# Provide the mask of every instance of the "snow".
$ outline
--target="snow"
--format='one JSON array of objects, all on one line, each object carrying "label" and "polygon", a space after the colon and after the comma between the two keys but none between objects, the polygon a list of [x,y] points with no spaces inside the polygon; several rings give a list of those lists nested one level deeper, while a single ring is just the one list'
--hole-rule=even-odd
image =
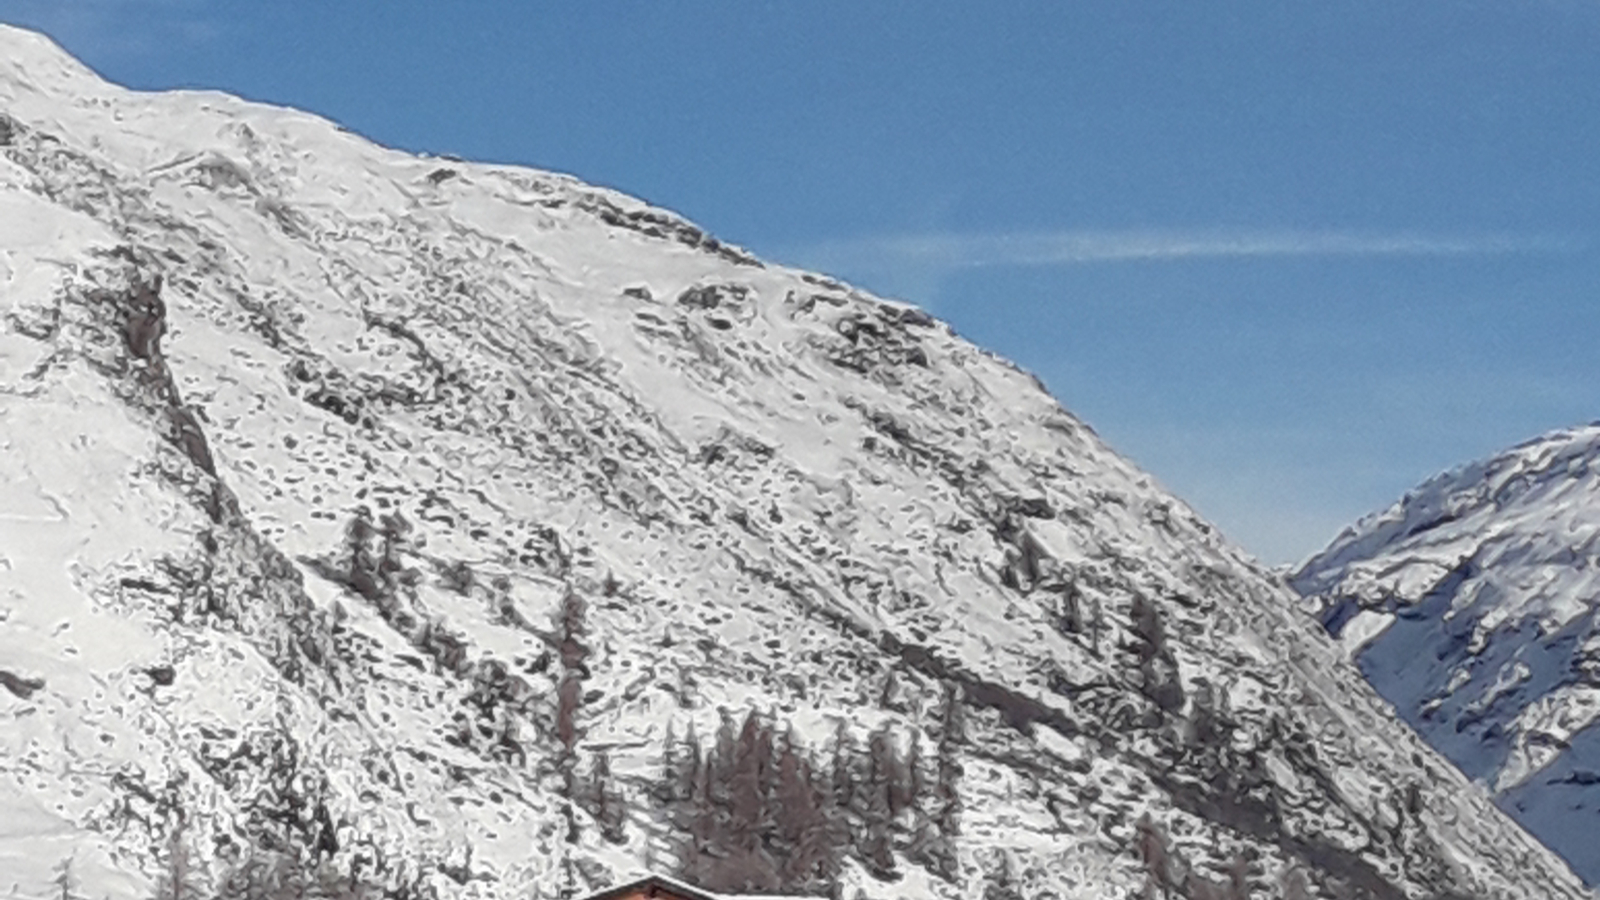
[{"label": "snow", "polygon": [[[1316,601],[1328,623],[1348,618],[1341,637],[1382,695],[1465,773],[1491,786],[1498,804],[1556,849],[1591,883],[1600,881],[1600,855],[1589,838],[1591,813],[1600,797],[1600,786],[1566,772],[1591,738],[1600,710],[1586,673],[1592,670],[1600,642],[1596,616],[1600,573],[1595,566],[1600,507],[1593,501],[1600,486],[1594,464],[1600,449],[1600,424],[1555,432],[1428,480],[1390,508],[1365,518],[1291,576],[1295,587]],[[1379,616],[1399,619],[1387,630],[1356,626]]]},{"label": "snow", "polygon": [[1394,622],[1395,616],[1391,613],[1365,609],[1357,613],[1344,627],[1338,636],[1341,646],[1345,649],[1347,656],[1354,657],[1365,647],[1385,631]]},{"label": "snow", "polygon": [[[723,712],[768,711],[820,753],[841,721],[858,739],[879,726],[931,747],[947,691],[969,706],[959,875],[947,883],[902,854],[899,882],[850,868],[846,895],[972,897],[1006,860],[1025,896],[1126,897],[1142,884],[1133,824],[1150,812],[1197,871],[1219,872],[1243,852],[1262,893],[1292,864],[1330,886],[1325,854],[1387,883],[1394,896],[1583,897],[1576,880],[1399,722],[1279,582],[1065,411],[1026,373],[963,341],[937,320],[824,277],[754,260],[673,214],[559,174],[402,155],[308,115],[205,92],[135,93],[102,82],[40,37],[0,25],[0,263],[0,501],[0,669],[44,684],[28,698],[0,691],[0,821],[32,822],[25,835],[0,833],[11,895],[42,898],[66,858],[87,897],[142,897],[180,820],[201,867],[221,871],[231,846],[277,840],[309,848],[331,829],[339,866],[379,860],[392,884],[426,885],[448,897],[511,897],[551,891],[569,851],[592,888],[636,873],[666,839],[648,790],[667,727],[713,735]],[[581,713],[583,766],[605,748],[631,811],[623,844],[604,843],[586,817],[579,845],[567,849],[554,759],[552,617],[570,591],[587,600],[592,651]],[[377,600],[351,587],[350,523],[400,513],[412,529],[390,548],[412,580]],[[1138,664],[1134,601],[1157,611],[1183,703],[1163,711]],[[156,275],[165,309],[159,352],[140,357],[130,339]],[[1208,714],[1232,732],[1214,747],[1189,741]],[[1395,793],[1414,783],[1422,793],[1415,820],[1394,814]],[[1546,623],[1570,622],[1572,608],[1545,602]],[[1523,687],[1550,675],[1530,658]],[[1202,683],[1218,709],[1197,708]]]}]

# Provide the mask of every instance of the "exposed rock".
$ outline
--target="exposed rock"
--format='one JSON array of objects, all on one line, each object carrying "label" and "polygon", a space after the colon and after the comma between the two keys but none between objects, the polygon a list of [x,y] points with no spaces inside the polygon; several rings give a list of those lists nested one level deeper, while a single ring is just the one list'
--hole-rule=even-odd
[{"label": "exposed rock", "polygon": [[22,677],[0,668],[0,686],[5,688],[19,699],[28,700],[39,690],[45,686],[43,679]]}]

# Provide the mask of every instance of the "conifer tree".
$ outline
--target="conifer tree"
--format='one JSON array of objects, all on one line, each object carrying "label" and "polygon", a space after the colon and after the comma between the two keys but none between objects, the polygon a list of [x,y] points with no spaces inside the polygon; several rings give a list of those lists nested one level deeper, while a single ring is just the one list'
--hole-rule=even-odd
[{"label": "conifer tree", "polygon": [[676,801],[687,808],[691,807],[705,767],[702,751],[693,721],[691,720],[687,728],[684,740],[684,751],[679,758],[679,768],[676,774]]},{"label": "conifer tree", "polygon": [[346,549],[349,557],[345,574],[346,581],[353,590],[372,601],[379,600],[380,590],[377,574],[377,565],[369,545],[376,533],[369,508],[360,505],[346,528]]},{"label": "conifer tree", "polygon": [[922,815],[922,805],[926,798],[926,783],[920,731],[912,730],[905,754],[901,764],[901,778],[898,784],[900,794],[896,799],[896,805],[898,810],[910,810],[914,820]]},{"label": "conifer tree", "polygon": [[1172,851],[1164,831],[1146,811],[1136,823],[1136,847],[1147,874],[1146,885],[1146,895],[1159,891],[1161,897],[1169,897],[1176,886],[1177,881]]},{"label": "conifer tree", "polygon": [[562,668],[557,693],[556,732],[560,747],[557,763],[561,778],[561,791],[566,802],[564,812],[568,827],[567,840],[569,844],[576,843],[579,837],[577,819],[573,805],[578,801],[579,791],[577,780],[577,745],[580,735],[578,720],[582,697],[582,679],[588,675],[587,664],[589,649],[583,640],[587,635],[587,606],[577,593],[569,590],[564,597],[555,621],[557,648]]},{"label": "conifer tree", "polygon": [[59,900],[75,900],[75,892],[77,888],[76,880],[73,871],[73,857],[68,857],[58,865],[54,882],[59,892]]},{"label": "conifer tree", "polygon": [[409,574],[402,559],[401,552],[409,547],[412,527],[408,520],[398,511],[379,516],[379,532],[381,539],[381,555],[377,563],[377,570],[381,580],[391,585],[396,582],[409,580]]},{"label": "conifer tree", "polygon": [[199,900],[203,894],[198,873],[192,863],[191,853],[187,839],[187,816],[179,809],[177,823],[168,831],[163,870],[157,880],[155,900]]},{"label": "conifer tree", "polygon": [[847,723],[840,722],[825,757],[813,758],[790,728],[780,737],[772,721],[756,713],[747,713],[736,732],[734,716],[725,711],[715,739],[703,756],[691,726],[680,753],[663,751],[661,781],[654,794],[665,805],[679,877],[711,890],[739,892],[783,891],[821,894],[836,886],[845,856],[855,856],[881,877],[895,877],[896,837],[905,831],[892,810],[915,807],[920,794],[891,730],[878,728],[866,752],[856,743]]},{"label": "conifer tree", "polygon": [[733,720],[730,711],[722,708],[714,746],[706,759],[711,800],[721,815],[726,816],[731,805],[729,789],[737,741]]},{"label": "conifer tree", "polygon": [[1250,900],[1248,879],[1249,869],[1249,864],[1244,854],[1235,852],[1227,871],[1228,877],[1228,900]]},{"label": "conifer tree", "polygon": [[654,799],[670,811],[676,803],[679,796],[680,760],[678,743],[674,724],[669,720],[663,739],[660,776],[653,787],[651,793]]},{"label": "conifer tree", "polygon": [[693,783],[685,800],[680,818],[680,838],[677,852],[680,876],[693,883],[703,883],[707,861],[707,852],[714,840],[715,810],[711,800],[709,778],[710,766],[700,765],[696,769]]},{"label": "conifer tree", "polygon": [[900,767],[892,734],[886,725],[871,732],[868,747],[868,775],[863,786],[863,805],[859,811],[862,822],[862,838],[858,848],[875,874],[886,877],[893,872],[895,865],[892,834],[897,813],[895,802],[900,790],[897,786]]},{"label": "conifer tree", "polygon": [[1159,608],[1137,593],[1133,598],[1130,610],[1134,634],[1137,639],[1134,646],[1142,681],[1141,691],[1163,712],[1173,712],[1183,706],[1184,694],[1176,659],[1170,649]]},{"label": "conifer tree", "polygon": [[939,843],[938,827],[939,799],[932,794],[937,781],[926,769],[931,764],[937,765],[937,756],[932,760],[926,758],[922,749],[921,731],[912,731],[904,760],[906,809],[910,810],[905,822],[906,838],[903,848],[905,856],[932,869],[930,851]]},{"label": "conifer tree", "polygon": [[932,822],[928,837],[923,843],[926,866],[942,879],[953,882],[959,873],[957,850],[962,809],[959,786],[962,770],[959,758],[960,746],[965,740],[964,712],[957,689],[950,686],[945,695],[936,759],[936,780],[934,788]]},{"label": "conifer tree", "polygon": [[593,815],[604,839],[612,843],[620,844],[625,842],[626,809],[622,799],[618,794],[612,777],[608,752],[602,751],[595,754],[591,776],[591,783],[589,792]]},{"label": "conifer tree", "polygon": [[859,748],[845,721],[841,720],[837,726],[831,748],[830,788],[832,794],[836,833],[851,847],[857,846],[860,830],[859,826],[862,792],[864,788],[860,762]]},{"label": "conifer tree", "polygon": [[740,730],[728,776],[730,827],[743,849],[753,850],[761,843],[762,837],[772,830],[772,817],[768,796],[769,774],[772,770],[772,745],[770,729],[763,726],[755,712],[751,710]]},{"label": "conifer tree", "polygon": [[778,761],[774,797],[778,818],[775,846],[781,860],[780,876],[786,889],[809,891],[830,884],[839,871],[839,854],[830,825],[827,808],[829,795],[814,774],[813,768],[802,752],[791,729],[784,739]]}]

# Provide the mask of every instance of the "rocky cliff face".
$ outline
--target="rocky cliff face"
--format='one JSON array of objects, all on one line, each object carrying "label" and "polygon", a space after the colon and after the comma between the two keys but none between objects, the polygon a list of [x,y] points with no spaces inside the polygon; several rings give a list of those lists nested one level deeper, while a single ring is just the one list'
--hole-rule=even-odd
[{"label": "rocky cliff face", "polygon": [[1329,548],[1306,562],[1292,579],[1382,695],[1439,750],[1493,795],[1497,804],[1558,852],[1591,884],[1600,880],[1600,728],[1600,631],[1596,622],[1600,589],[1600,426],[1553,433],[1495,457],[1437,476],[1406,495],[1400,502],[1346,530]]},{"label": "rocky cliff face", "polygon": [[1584,897],[1576,878],[1396,719],[1283,587],[1059,407],[1033,379],[920,312],[822,277],[761,262],[668,213],[557,174],[410,156],[375,146],[311,116],[208,93],[137,94],[104,83],[37,35],[0,27],[0,845],[0,882],[17,897],[58,896],[60,872],[82,896],[141,897],[180,860],[199,884],[266,852],[379,884],[396,896],[544,896],[682,862],[684,821],[658,791],[667,733],[708,736],[755,709],[819,766],[849,744],[901,762],[920,745],[955,791],[902,805],[874,837],[870,807],[829,798],[847,895],[1105,898],[1167,888],[1184,897]]}]

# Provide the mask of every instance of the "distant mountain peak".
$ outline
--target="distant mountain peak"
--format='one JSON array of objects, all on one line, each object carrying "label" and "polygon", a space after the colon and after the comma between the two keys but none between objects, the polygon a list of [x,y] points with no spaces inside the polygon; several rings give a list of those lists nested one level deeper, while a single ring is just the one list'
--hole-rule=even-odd
[{"label": "distant mountain peak", "polygon": [[1600,426],[1592,425],[1548,434],[1430,479],[1386,510],[1363,519],[1299,569],[1291,582],[1313,602],[1328,629],[1344,643],[1380,692],[1441,751],[1494,793],[1498,804],[1567,858],[1591,882],[1600,881],[1600,860],[1587,836],[1600,818],[1600,794],[1590,776],[1600,744],[1600,630],[1596,629],[1600,579]]}]

